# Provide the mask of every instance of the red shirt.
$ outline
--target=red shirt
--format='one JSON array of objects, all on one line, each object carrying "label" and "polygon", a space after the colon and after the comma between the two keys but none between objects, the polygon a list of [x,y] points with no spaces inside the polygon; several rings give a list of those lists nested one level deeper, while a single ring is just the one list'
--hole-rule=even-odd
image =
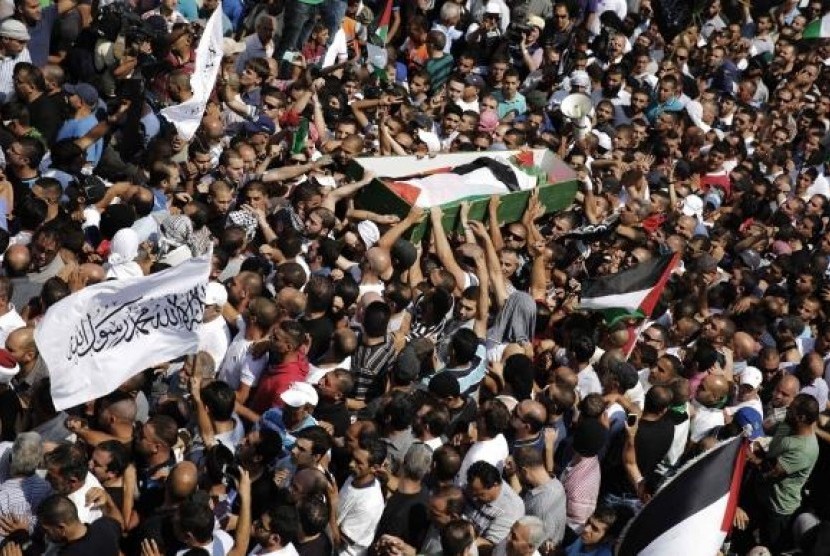
[{"label": "red shirt", "polygon": [[305,355],[299,354],[297,360],[286,363],[281,363],[269,369],[261,377],[253,397],[249,403],[249,407],[257,413],[261,414],[273,407],[282,407],[283,403],[279,395],[288,389],[291,383],[305,381],[309,370],[309,364]]}]

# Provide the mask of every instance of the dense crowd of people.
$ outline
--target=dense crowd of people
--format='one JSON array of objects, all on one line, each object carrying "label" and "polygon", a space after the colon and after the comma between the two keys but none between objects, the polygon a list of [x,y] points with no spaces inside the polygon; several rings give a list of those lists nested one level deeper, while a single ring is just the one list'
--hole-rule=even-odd
[{"label": "dense crowd of people", "polygon": [[[830,323],[830,39],[814,38],[828,7],[824,0],[708,0],[678,29],[687,3],[644,0],[264,0],[176,0],[113,2],[6,0],[0,3],[0,253],[0,555],[410,555],[609,556],[626,523],[683,464],[727,437],[746,435],[751,441],[740,502],[723,554],[828,553]],[[210,252],[212,260],[198,351],[138,373],[109,395],[61,412],[50,394],[50,371],[35,340],[36,327],[54,304],[88,286],[154,274]],[[482,222],[462,202],[458,229],[444,229],[441,207],[413,207],[408,214],[377,214],[354,199],[377,175],[356,171],[362,157],[477,152],[484,156],[549,148],[574,169],[580,186],[571,206],[549,214],[535,192],[519,221],[500,221],[500,197],[493,196]],[[581,309],[581,285],[673,253],[680,258],[651,315]],[[200,35],[217,9],[224,34],[222,68],[193,138],[161,111],[194,98],[193,75]],[[587,126],[561,107],[576,98],[590,103]],[[406,239],[425,220],[429,229],[422,242]]]}]

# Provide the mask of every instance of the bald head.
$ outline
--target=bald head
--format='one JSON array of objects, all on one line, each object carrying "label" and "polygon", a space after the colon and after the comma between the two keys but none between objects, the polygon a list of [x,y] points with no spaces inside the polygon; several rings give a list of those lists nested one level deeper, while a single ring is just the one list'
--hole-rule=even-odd
[{"label": "bald head", "polygon": [[166,485],[171,502],[178,502],[184,500],[196,490],[198,482],[198,469],[191,461],[184,461],[174,466],[167,479]]},{"label": "bald head", "polygon": [[18,353],[32,352],[37,353],[37,347],[34,340],[34,327],[21,327],[11,332],[6,339],[6,349],[12,353],[19,362]]},{"label": "bald head", "polygon": [[134,399],[130,398],[125,398],[125,399],[118,401],[107,406],[106,411],[110,413],[114,418],[123,423],[134,423],[137,415],[137,405]]},{"label": "bald head", "polygon": [[103,282],[106,278],[106,273],[101,265],[93,263],[84,263],[79,268],[81,276],[85,281],[87,285],[91,285]]},{"label": "bald head", "polygon": [[305,309],[305,295],[297,289],[292,287],[283,287],[278,294],[277,299],[277,304],[284,314],[293,319],[299,318]]},{"label": "bald head", "polygon": [[729,391],[729,384],[726,378],[722,375],[709,374],[702,382],[699,387],[696,396],[697,401],[703,405],[709,407],[714,406],[726,397]]},{"label": "bald head", "polygon": [[389,251],[380,247],[371,247],[366,254],[367,260],[372,271],[382,278],[386,278],[391,272],[391,259]]},{"label": "bald head", "polygon": [[734,359],[738,361],[743,361],[755,357],[760,349],[760,345],[755,340],[752,336],[745,332],[740,331],[735,333],[732,340],[734,355]]},{"label": "bald head", "polygon": [[799,392],[801,387],[798,378],[794,375],[788,374],[784,374],[776,386],[771,398],[771,405],[775,408],[783,408],[788,407],[795,397]]},{"label": "bald head", "polygon": [[547,412],[544,405],[534,400],[523,400],[518,404],[517,409],[518,413],[525,422],[529,421],[533,423],[538,423],[540,428],[547,420]]},{"label": "bald head", "polygon": [[249,297],[256,297],[262,295],[263,285],[263,280],[261,275],[255,272],[249,271],[243,271],[238,274],[237,279]]},{"label": "bald head", "polygon": [[327,490],[328,481],[323,473],[319,470],[315,468],[302,468],[295,473],[291,481],[290,488],[292,496],[298,501],[325,494]]},{"label": "bald head", "polygon": [[16,244],[9,247],[4,256],[3,265],[7,271],[8,277],[15,277],[24,275],[27,271],[30,265],[31,259],[31,255],[29,249],[24,245]]},{"label": "bald head", "polygon": [[204,117],[202,121],[202,129],[205,135],[209,138],[221,137],[224,132],[224,127],[220,118],[216,116],[209,115]]}]

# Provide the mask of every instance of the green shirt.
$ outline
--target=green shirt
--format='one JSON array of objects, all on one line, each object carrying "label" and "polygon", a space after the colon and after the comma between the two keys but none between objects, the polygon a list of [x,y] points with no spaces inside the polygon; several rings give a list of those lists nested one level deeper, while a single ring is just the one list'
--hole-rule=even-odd
[{"label": "green shirt", "polygon": [[797,510],[801,503],[801,492],[818,458],[819,448],[815,433],[808,436],[800,436],[792,434],[792,430],[786,422],[782,422],[778,426],[769,447],[767,458],[778,463],[786,472],[785,476],[765,483],[768,507],[778,515],[791,515]]}]

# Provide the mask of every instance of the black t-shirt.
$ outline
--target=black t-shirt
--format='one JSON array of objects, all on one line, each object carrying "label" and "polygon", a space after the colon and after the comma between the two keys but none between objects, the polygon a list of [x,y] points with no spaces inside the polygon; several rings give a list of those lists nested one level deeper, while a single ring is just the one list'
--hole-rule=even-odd
[{"label": "black t-shirt", "polygon": [[321,399],[315,408],[313,414],[314,418],[320,421],[324,421],[330,423],[334,428],[334,437],[344,437],[350,422],[350,417],[349,412],[344,402],[332,403],[326,400]]},{"label": "black t-shirt", "polygon": [[639,469],[648,484],[652,488],[656,485],[659,479],[654,471],[671,447],[674,436],[674,425],[672,421],[664,418],[654,421],[640,420],[635,438],[636,461]]},{"label": "black t-shirt", "polygon": [[47,144],[51,145],[54,141],[60,128],[63,124],[66,110],[66,105],[61,94],[49,95],[43,94],[29,104],[30,122],[32,126],[39,130]]},{"label": "black t-shirt", "polygon": [[332,544],[328,537],[324,534],[320,534],[318,537],[304,543],[296,543],[295,546],[299,556],[315,556],[331,554],[332,550]]},{"label": "black t-shirt", "polygon": [[119,543],[121,536],[121,525],[110,517],[102,517],[87,526],[86,534],[81,538],[59,549],[58,554],[62,556],[88,556],[92,555],[101,556],[115,556],[119,554]]},{"label": "black t-shirt", "polygon": [[332,337],[335,331],[335,327],[333,322],[328,315],[322,317],[310,319],[303,319],[301,323],[305,331],[311,338],[311,345],[309,349],[308,356],[309,361],[313,363],[327,351]]},{"label": "black t-shirt", "polygon": [[413,494],[403,494],[399,492],[394,493],[388,500],[376,530],[376,540],[385,534],[396,536],[412,547],[421,547],[429,525],[428,510],[429,495],[423,487],[420,492]]}]

